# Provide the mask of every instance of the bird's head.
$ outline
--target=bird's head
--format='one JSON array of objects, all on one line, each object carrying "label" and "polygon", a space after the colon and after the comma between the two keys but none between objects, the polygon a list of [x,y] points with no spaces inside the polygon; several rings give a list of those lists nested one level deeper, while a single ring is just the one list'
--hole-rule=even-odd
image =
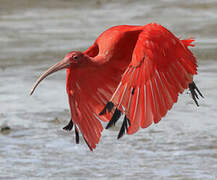
[{"label": "bird's head", "polygon": [[69,66],[67,67],[66,68],[82,66],[80,65],[84,64],[85,61],[86,63],[87,56],[81,52],[79,51],[71,51],[73,52],[69,52],[62,61],[65,59],[65,61],[68,61]]},{"label": "bird's head", "polygon": [[85,64],[86,60],[87,60],[87,56],[81,52],[77,51],[73,51],[66,54],[66,55],[63,59],[51,67],[40,76],[35,83],[32,89],[31,90],[30,95],[32,95],[34,91],[40,82],[49,75],[60,70],[70,68],[70,69],[77,68],[78,68]]}]

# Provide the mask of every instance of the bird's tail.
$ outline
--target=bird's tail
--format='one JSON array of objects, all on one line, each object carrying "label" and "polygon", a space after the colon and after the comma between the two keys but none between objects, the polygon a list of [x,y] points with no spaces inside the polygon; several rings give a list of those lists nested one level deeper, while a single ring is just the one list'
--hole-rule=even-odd
[{"label": "bird's tail", "polygon": [[195,45],[191,43],[195,41],[193,38],[188,38],[190,39],[181,40],[183,44],[187,47],[190,46],[194,47]]}]

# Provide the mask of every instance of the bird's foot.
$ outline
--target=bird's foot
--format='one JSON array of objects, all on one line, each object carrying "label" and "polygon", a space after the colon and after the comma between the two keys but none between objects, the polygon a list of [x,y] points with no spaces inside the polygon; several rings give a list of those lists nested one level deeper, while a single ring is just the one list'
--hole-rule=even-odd
[{"label": "bird's foot", "polygon": [[194,82],[193,80],[192,83],[189,83],[189,89],[191,93],[192,98],[197,106],[199,106],[198,101],[197,101],[199,98],[199,94],[203,99],[204,97]]}]

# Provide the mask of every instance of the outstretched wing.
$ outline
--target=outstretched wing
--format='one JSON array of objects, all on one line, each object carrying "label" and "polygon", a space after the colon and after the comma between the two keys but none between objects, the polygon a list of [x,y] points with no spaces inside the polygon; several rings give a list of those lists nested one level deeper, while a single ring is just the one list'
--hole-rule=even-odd
[{"label": "outstretched wing", "polygon": [[196,59],[187,47],[192,45],[192,39],[184,40],[180,40],[162,26],[155,24],[149,24],[145,26],[122,26],[114,27],[104,32],[98,39],[94,45],[84,52],[91,57],[96,57],[103,54],[108,54],[111,49],[113,55],[110,60],[98,65],[97,69],[85,69],[85,72],[76,74],[76,87],[79,93],[75,95],[69,95],[69,100],[72,113],[72,119],[75,124],[80,130],[90,149],[95,148],[100,138],[102,130],[102,126],[99,119],[109,122],[106,128],[108,128],[115,124],[118,119],[124,114],[124,120],[118,136],[119,139],[126,130],[128,134],[135,133],[140,127],[145,128],[153,123],[158,123],[177,100],[178,94],[184,91],[192,81],[192,76],[197,73]]},{"label": "outstretched wing", "polygon": [[[153,123],[158,123],[161,119],[171,108],[174,103],[177,102],[178,94],[184,91],[192,81],[192,76],[197,73],[197,66],[195,58],[187,46],[191,45],[192,39],[184,40],[180,40],[165,28],[160,25],[154,24],[145,25],[143,31],[139,36],[133,54],[131,62],[124,73],[122,78],[118,86],[109,103],[114,105],[116,109],[110,122],[107,127],[112,126],[117,121],[119,117],[117,114],[125,114],[124,120],[120,131],[118,137],[119,138],[123,135],[126,130],[129,135],[135,133],[140,127],[145,128],[149,126]],[[101,113],[102,114],[106,113],[106,106]]]},{"label": "outstretched wing", "polygon": [[99,118],[98,114],[99,114],[102,109],[106,104],[109,100],[112,94],[114,93],[115,89],[120,81],[121,77],[120,71],[114,71],[109,74],[105,71],[103,67],[96,70],[98,71],[87,70],[81,77],[76,79],[77,92],[74,92],[71,96],[70,92],[68,95],[69,97],[69,101],[71,112],[72,120],[77,128],[81,131],[82,135],[90,149],[93,150],[99,142],[103,128],[100,121],[107,121],[111,118],[112,114],[107,114]]},{"label": "outstretched wing", "polygon": [[[77,92],[68,92],[69,96],[69,101],[71,110],[72,120],[75,125],[81,132],[86,142],[91,150],[96,147],[96,144],[98,144],[101,134],[103,128],[102,127],[100,120],[108,121],[112,118],[112,113],[108,113],[103,115],[99,117],[100,112],[106,104],[107,109],[111,112],[114,112],[112,103],[108,104],[106,103],[109,101],[120,81],[123,73],[129,64],[131,59],[132,54],[138,35],[141,31],[141,27],[129,26],[119,26],[113,27],[109,29],[102,33],[93,45],[83,53],[91,57],[100,57],[100,55],[107,55],[112,56],[106,61],[100,61],[100,64],[94,65],[94,68],[85,68],[84,70],[80,69],[76,72],[74,71],[72,75],[67,77],[73,77],[76,79],[75,88],[71,89],[77,89]],[[71,122],[68,127],[67,125],[64,129],[71,129]],[[71,82],[70,80],[67,82]]]}]

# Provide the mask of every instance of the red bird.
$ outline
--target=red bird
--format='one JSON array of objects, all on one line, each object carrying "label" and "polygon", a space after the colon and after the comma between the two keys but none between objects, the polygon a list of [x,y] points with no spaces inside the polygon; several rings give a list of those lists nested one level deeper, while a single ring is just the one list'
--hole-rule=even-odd
[{"label": "red bird", "polygon": [[139,128],[146,128],[153,123],[158,123],[172,107],[177,100],[179,94],[183,92],[186,88],[189,88],[193,99],[198,107],[197,99],[199,95],[203,97],[201,93],[193,81],[193,75],[197,74],[197,63],[195,57],[187,47],[192,45],[193,39],[180,40],[168,30],[159,24],[151,23],[144,26],[137,26],[123,25],[112,27],[105,31],[96,39],[95,43],[84,52],[74,51],[67,54],[65,58],[47,70],[36,82],[31,92],[31,95],[39,83],[50,74],[65,68],[67,69],[67,84],[66,86],[71,113],[71,119],[68,125],[63,128],[70,131],[75,126],[76,143],[79,143],[79,130],[91,151],[93,150],[99,142],[103,128],[100,120],[108,122],[107,128],[111,127],[120,119],[124,120],[117,138],[120,138],[126,131],[128,135],[137,132]]}]

